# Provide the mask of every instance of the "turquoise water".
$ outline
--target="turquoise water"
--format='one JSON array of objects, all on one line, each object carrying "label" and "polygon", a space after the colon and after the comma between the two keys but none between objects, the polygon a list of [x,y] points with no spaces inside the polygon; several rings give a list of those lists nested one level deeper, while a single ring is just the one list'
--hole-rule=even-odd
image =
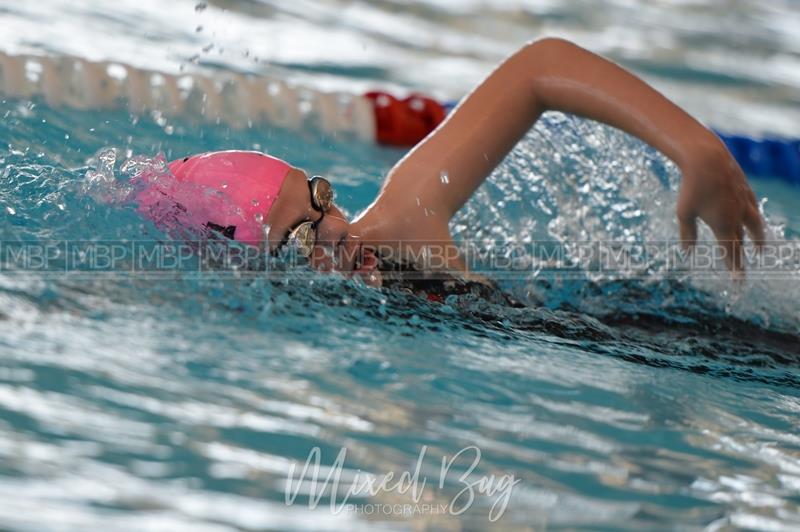
[{"label": "turquoise water", "polygon": [[[338,278],[319,276],[276,285],[261,277],[197,277],[190,264],[165,278],[124,275],[75,276],[10,269],[5,255],[0,297],[0,528],[19,530],[245,530],[504,529],[796,529],[800,524],[800,310],[797,277],[753,278],[737,289],[723,276],[662,278],[662,264],[649,264],[650,276],[598,277],[577,262],[577,274],[559,279],[537,272],[500,280],[502,287],[532,306],[514,310],[464,298],[433,305],[408,295],[370,290]],[[293,132],[258,124],[243,131],[177,118],[165,124],[119,110],[81,111],[50,107],[42,102],[5,99],[0,104],[0,240],[4,245],[61,241],[170,240],[115,193],[118,185],[88,182],[102,147],[117,149],[116,183],[125,183],[122,161],[135,155],[175,157],[204,150],[231,148],[264,149],[335,180],[339,202],[353,215],[373,198],[382,176],[403,153],[309,131]],[[668,239],[677,234],[672,214],[678,178],[675,168],[645,147],[611,130],[553,115],[525,139],[457,218],[452,227],[462,239]],[[467,469],[472,457],[463,453],[440,488],[440,461],[474,445],[482,452],[471,479],[513,475],[517,480],[500,521],[488,520],[501,492],[479,497],[462,513],[373,513],[330,510],[330,492],[314,510],[303,495],[287,506],[284,493],[293,462],[303,463],[316,446],[328,466],[346,448],[343,478],[351,479],[358,468],[379,477],[413,470],[423,450],[421,476],[427,479],[421,504],[450,504],[464,486],[455,472]],[[798,242],[798,191],[769,181],[756,183],[775,239]],[[284,60],[287,75],[336,76],[336,83],[411,82],[363,66],[335,71],[321,59]],[[100,7],[78,4],[59,23],[121,24],[153,7],[123,3],[116,20]],[[227,3],[231,18],[251,7],[269,24],[286,19],[299,26],[318,24],[317,11],[291,17],[271,4]],[[678,99],[701,89],[708,78],[690,69],[674,67]],[[577,10],[546,19],[600,38],[601,32]],[[392,505],[414,503],[409,493],[388,490],[349,502]],[[5,45],[66,52],[83,41],[38,43],[6,36]],[[455,35],[462,30],[456,15],[432,2],[425,3]],[[360,39],[356,15],[347,14],[338,32],[344,43]],[[142,36],[123,32],[111,56],[121,61]],[[738,72],[723,97],[739,98],[754,81]],[[468,16],[495,5],[495,25],[505,23],[498,3],[463,4]],[[758,113],[746,112],[735,126],[743,132],[758,132]],[[7,6],[5,14],[22,27],[38,14]],[[758,81],[776,92],[792,78],[765,75]],[[421,52],[431,64],[449,55],[432,45]],[[174,3],[207,21],[215,3],[197,13],[192,3]],[[392,2],[370,6],[386,16],[399,16]],[[370,36],[387,47],[398,46],[398,35]],[[466,77],[484,63],[480,56],[457,72]],[[763,51],[773,45],[754,15]],[[242,66],[220,53],[218,69]],[[790,116],[792,101],[769,100]],[[191,45],[188,37],[172,36],[169,46]],[[782,54],[792,58],[794,41],[784,39]],[[544,3],[527,3],[526,13],[547,9]],[[142,55],[157,53],[143,40]],[[648,28],[646,9],[637,31]]]}]

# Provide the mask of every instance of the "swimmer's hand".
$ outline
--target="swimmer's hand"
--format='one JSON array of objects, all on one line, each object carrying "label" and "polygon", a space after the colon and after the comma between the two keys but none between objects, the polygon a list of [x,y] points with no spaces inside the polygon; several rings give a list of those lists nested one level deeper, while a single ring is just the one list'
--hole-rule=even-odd
[{"label": "swimmer's hand", "polygon": [[765,237],[764,223],[759,211],[756,198],[741,168],[719,139],[710,131],[706,143],[695,144],[696,148],[689,153],[681,163],[682,179],[677,206],[677,215],[680,226],[680,237],[685,250],[689,250],[695,245],[697,238],[697,217],[709,225],[725,252],[726,264],[736,278],[743,278],[742,247],[745,229],[753,241],[759,248],[763,245]]}]

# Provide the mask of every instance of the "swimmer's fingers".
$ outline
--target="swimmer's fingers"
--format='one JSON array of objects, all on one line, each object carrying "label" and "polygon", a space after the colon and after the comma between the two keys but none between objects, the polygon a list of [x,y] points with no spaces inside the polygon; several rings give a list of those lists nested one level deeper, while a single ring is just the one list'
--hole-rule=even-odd
[{"label": "swimmer's fingers", "polygon": [[763,250],[765,243],[765,226],[764,221],[755,203],[755,197],[753,197],[752,204],[746,208],[744,219],[744,224],[750,237],[753,241],[759,251]]},{"label": "swimmer's fingers", "polygon": [[723,251],[725,263],[730,271],[733,278],[738,281],[744,280],[745,276],[743,265],[743,251],[742,244],[744,233],[743,229],[740,225],[738,228],[727,227],[720,229],[711,227]]},{"label": "swimmer's fingers", "polygon": [[695,245],[697,240],[697,220],[695,216],[691,216],[681,219],[680,217],[679,219],[681,246],[685,252],[689,252]]},{"label": "swimmer's fingers", "polygon": [[689,252],[695,246],[697,239],[697,215],[692,203],[690,185],[689,183],[684,182],[680,191],[676,212],[679,223],[680,236],[682,248],[685,252]]}]

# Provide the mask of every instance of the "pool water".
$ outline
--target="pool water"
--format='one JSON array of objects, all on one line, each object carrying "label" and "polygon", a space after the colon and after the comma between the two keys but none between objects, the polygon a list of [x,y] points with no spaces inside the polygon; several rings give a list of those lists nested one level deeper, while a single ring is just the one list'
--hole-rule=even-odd
[{"label": "pool water", "polygon": [[[84,275],[19,269],[5,253],[0,283],[0,528],[16,530],[393,530],[668,529],[681,528],[792,530],[800,527],[800,295],[797,268],[778,278],[752,276],[744,286],[733,286],[726,275],[671,276],[658,261],[644,265],[645,275],[598,275],[578,260],[568,276],[537,270],[511,277],[494,271],[502,288],[530,305],[519,310],[462,297],[434,304],[409,295],[369,289],[338,277],[310,275],[279,283],[258,275],[198,276],[193,261],[164,275]],[[710,103],[703,118],[747,134],[764,130],[764,115],[791,117],[798,109],[784,89],[796,83],[798,41],[779,22],[795,16],[786,3],[741,8],[699,37],[685,26],[689,10],[697,21],[724,12],[726,3],[665,2],[636,12],[630,36],[644,35],[658,17],[666,21],[654,43],[617,42],[602,13],[590,17],[581,1],[570,10],[549,2],[523,2],[508,15],[509,2],[423,2],[413,9],[395,3],[303,2],[291,9],[271,2],[173,3],[124,2],[110,6],[52,1],[1,8],[0,15],[16,29],[0,39],[4,51],[70,53],[91,58],[100,47],[81,36],[67,38],[78,25],[94,28],[110,59],[164,69],[195,68],[271,71],[270,56],[286,78],[358,90],[369,82],[464,93],[471,79],[510,47],[527,20],[628,58],[689,106],[709,83],[744,110],[735,117],[720,103]],[[162,155],[168,160],[208,149],[262,149],[334,180],[339,203],[352,215],[374,198],[384,174],[404,153],[312,131],[291,131],[260,124],[241,130],[180,117],[164,121],[119,110],[83,111],[52,107],[36,99],[0,101],[0,254],[26,243],[171,241],[171,237],[140,216],[124,191],[126,158]],[[675,238],[674,204],[679,178],[676,168],[647,147],[611,129],[553,114],[526,137],[452,223],[458,238],[481,241],[538,239],[655,241]],[[327,467],[346,449],[339,500],[359,469],[378,478],[416,470],[427,481],[418,500],[396,489],[351,497],[352,509],[332,510],[330,490],[313,509],[310,483],[287,505],[287,485],[317,446]],[[798,244],[800,191],[777,182],[755,181],[775,241]],[[782,65],[761,74],[742,63],[722,81],[709,74],[710,65],[728,64],[738,51],[724,28],[737,20],[747,20],[751,55],[766,54]],[[215,26],[219,19],[250,29],[263,22],[276,49],[262,43],[257,64],[240,49],[258,40],[245,31],[241,43]],[[420,41],[425,32],[386,25],[384,33],[365,30],[375,20],[438,21],[445,29],[439,41]],[[512,489],[478,494],[465,505],[464,480],[499,479],[516,479]],[[287,50],[299,35],[323,29],[343,55],[339,67],[319,41]],[[50,14],[49,9],[63,9],[44,43],[24,30]],[[189,61],[204,38],[228,51]],[[450,72],[450,82],[427,86],[418,72]],[[114,169],[94,178],[110,147],[117,154]],[[403,63],[422,57],[417,74],[403,76]],[[629,2],[608,2],[608,12],[632,13]],[[680,49],[679,59],[659,60],[670,42]],[[428,505],[427,511],[383,511],[399,505]],[[762,100],[749,105],[754,85],[762,88]],[[442,459],[455,463],[443,477]],[[468,42],[476,31],[483,45]]]}]

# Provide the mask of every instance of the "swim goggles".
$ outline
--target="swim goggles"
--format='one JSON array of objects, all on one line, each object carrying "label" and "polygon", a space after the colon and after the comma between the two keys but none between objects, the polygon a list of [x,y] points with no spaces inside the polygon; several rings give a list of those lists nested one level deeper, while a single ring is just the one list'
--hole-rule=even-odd
[{"label": "swim goggles", "polygon": [[302,222],[289,232],[287,239],[287,243],[291,244],[296,250],[298,254],[304,257],[310,257],[316,244],[318,237],[317,231],[319,226],[325,215],[330,209],[333,203],[333,190],[330,182],[321,176],[312,176],[308,181],[312,207],[322,214],[318,220]]}]

